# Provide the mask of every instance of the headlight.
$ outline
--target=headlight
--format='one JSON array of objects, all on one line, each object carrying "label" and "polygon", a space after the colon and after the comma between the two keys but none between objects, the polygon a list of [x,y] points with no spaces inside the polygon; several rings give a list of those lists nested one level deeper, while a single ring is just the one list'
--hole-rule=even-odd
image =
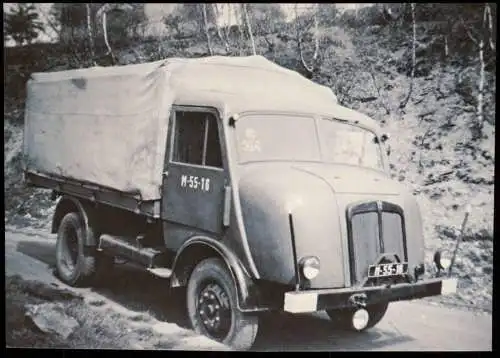
[{"label": "headlight", "polygon": [[353,314],[352,319],[352,323],[353,327],[357,330],[360,331],[366,328],[369,322],[369,314],[367,310],[365,309],[359,309]]},{"label": "headlight", "polygon": [[302,272],[302,273],[306,279],[311,280],[315,278],[319,273],[320,269],[320,261],[317,257],[313,256],[308,256],[310,257],[305,257],[301,259],[300,264]]},{"label": "headlight", "polygon": [[451,263],[450,255],[445,252],[437,251],[436,252],[434,256],[434,262],[439,270],[444,270],[448,269]]}]

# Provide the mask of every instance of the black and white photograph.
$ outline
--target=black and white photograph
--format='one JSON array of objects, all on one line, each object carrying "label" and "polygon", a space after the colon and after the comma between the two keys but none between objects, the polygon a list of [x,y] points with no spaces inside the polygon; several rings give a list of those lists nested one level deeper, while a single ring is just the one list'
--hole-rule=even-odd
[{"label": "black and white photograph", "polygon": [[492,351],[497,3],[3,3],[4,59],[5,328],[6,349],[32,348],[65,350],[314,352],[319,351]]}]

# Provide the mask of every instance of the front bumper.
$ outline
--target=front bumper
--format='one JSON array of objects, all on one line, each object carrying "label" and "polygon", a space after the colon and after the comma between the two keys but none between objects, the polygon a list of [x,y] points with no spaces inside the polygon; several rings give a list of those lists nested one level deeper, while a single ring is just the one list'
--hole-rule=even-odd
[{"label": "front bumper", "polygon": [[363,303],[367,305],[378,303],[417,299],[425,297],[455,293],[457,288],[457,278],[448,279],[436,278],[409,284],[399,284],[388,286],[347,288],[343,289],[327,289],[303,291],[294,291],[286,292],[284,298],[284,311],[292,313],[302,313],[341,308],[356,307],[358,301],[351,298],[356,297],[363,296]]}]

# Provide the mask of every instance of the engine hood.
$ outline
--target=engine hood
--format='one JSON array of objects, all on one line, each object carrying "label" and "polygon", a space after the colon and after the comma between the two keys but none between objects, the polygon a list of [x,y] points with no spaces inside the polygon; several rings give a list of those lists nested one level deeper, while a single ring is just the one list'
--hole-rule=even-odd
[{"label": "engine hood", "polygon": [[383,195],[401,195],[405,190],[403,186],[387,177],[384,173],[371,169],[346,165],[292,165],[291,169],[308,173],[328,182],[332,189],[337,194],[360,194]]},{"label": "engine hood", "polygon": [[322,288],[345,287],[349,275],[348,252],[345,223],[345,209],[350,202],[364,200],[388,200],[403,205],[405,189],[400,184],[393,181],[383,174],[372,170],[345,166],[306,164],[251,164],[242,168],[239,183],[239,193],[244,225],[253,257],[262,278],[286,284],[293,284],[295,280],[292,243],[288,215],[292,214],[295,236],[297,258],[311,255],[319,257],[321,264],[320,274],[308,283],[310,288]]}]

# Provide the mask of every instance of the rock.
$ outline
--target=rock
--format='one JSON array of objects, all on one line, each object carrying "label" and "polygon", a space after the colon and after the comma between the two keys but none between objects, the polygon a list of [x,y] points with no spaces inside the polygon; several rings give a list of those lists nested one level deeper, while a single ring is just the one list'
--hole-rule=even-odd
[{"label": "rock", "polygon": [[152,330],[158,334],[163,335],[167,335],[178,334],[183,333],[188,331],[184,329],[175,324],[171,323],[164,322],[160,322],[152,326]]},{"label": "rock", "polygon": [[442,194],[438,192],[434,192],[430,195],[430,199],[435,200],[436,200],[442,197]]},{"label": "rock", "polygon": [[79,323],[72,317],[66,314],[61,304],[57,303],[43,303],[45,304],[33,305],[27,305],[27,310],[26,314],[41,331],[47,333],[54,333],[60,336],[64,339],[66,339],[79,327]]},{"label": "rock", "polygon": [[195,335],[183,338],[177,342],[175,346],[171,349],[176,350],[191,350],[196,351],[200,350],[205,351],[232,351],[232,348],[221,343],[210,339],[204,336],[198,335]]},{"label": "rock", "polygon": [[493,273],[493,267],[491,266],[486,266],[482,268],[483,273],[490,275]]},{"label": "rock", "polygon": [[219,342],[213,340],[189,330],[182,328],[175,324],[165,322],[161,322],[152,326],[152,329],[155,333],[169,337],[178,337],[175,342],[174,346],[167,348],[171,350],[209,350],[224,351],[231,350],[231,348]]}]

